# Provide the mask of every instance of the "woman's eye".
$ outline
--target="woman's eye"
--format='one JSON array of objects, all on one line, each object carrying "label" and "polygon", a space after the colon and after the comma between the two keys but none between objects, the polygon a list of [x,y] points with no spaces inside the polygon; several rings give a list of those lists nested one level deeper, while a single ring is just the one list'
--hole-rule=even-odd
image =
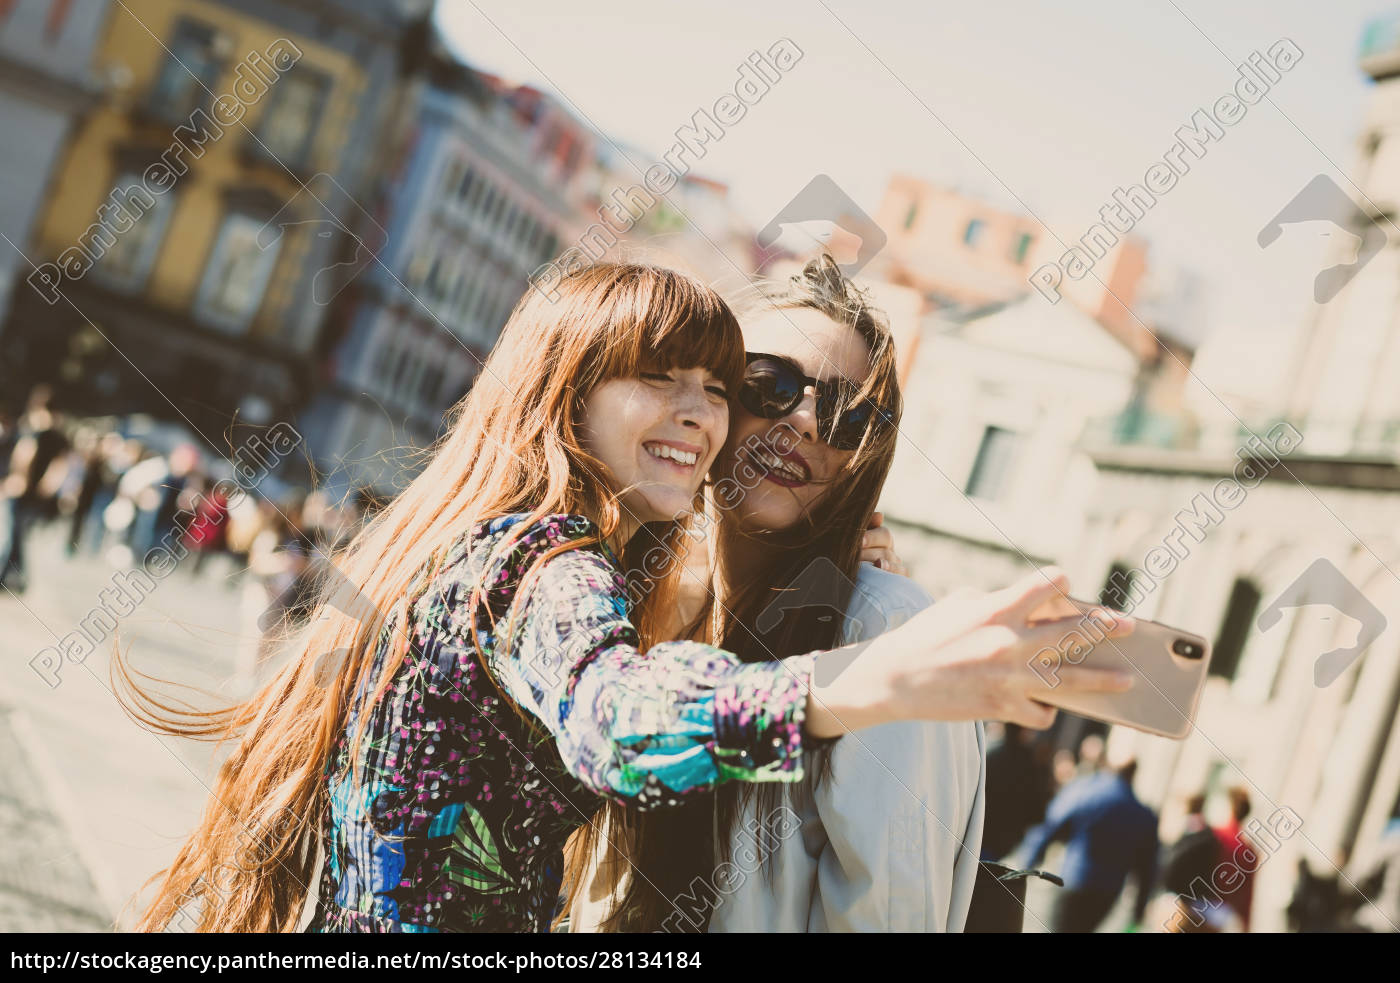
[{"label": "woman's eye", "polygon": [[641,376],[642,379],[650,381],[673,381],[668,373],[647,373],[643,372]]},{"label": "woman's eye", "polygon": [[706,386],[707,391],[718,398],[726,400],[728,399],[728,391],[723,385]]}]

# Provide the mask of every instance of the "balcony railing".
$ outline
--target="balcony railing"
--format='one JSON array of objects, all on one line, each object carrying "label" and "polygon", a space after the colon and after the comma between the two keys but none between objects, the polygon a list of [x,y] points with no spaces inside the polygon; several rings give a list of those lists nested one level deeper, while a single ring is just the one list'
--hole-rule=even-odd
[{"label": "balcony railing", "polygon": [[1130,408],[1116,414],[1089,420],[1080,443],[1089,448],[1120,446],[1155,447],[1165,449],[1194,449],[1198,443],[1198,435],[1192,422],[1186,418],[1156,413],[1135,408]]},{"label": "balcony railing", "polygon": [[[1231,456],[1253,435],[1264,436],[1285,418],[1277,417],[1202,425],[1187,417],[1131,409],[1109,416],[1092,419],[1086,425],[1079,445],[1088,451],[1118,447],[1154,448]],[[1304,436],[1298,453],[1374,458],[1400,459],[1400,419],[1353,421],[1333,421],[1314,419],[1287,421]],[[1316,439],[1310,444],[1308,439],[1310,431]]]}]

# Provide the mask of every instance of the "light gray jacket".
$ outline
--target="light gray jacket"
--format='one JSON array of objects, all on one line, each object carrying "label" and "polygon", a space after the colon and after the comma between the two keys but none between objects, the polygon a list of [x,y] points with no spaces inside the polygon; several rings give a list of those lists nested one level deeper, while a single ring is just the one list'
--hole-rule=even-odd
[{"label": "light gray jacket", "polygon": [[[735,868],[728,871],[709,926],[711,932],[961,931],[965,922],[978,865],[984,816],[985,740],[981,723],[899,722],[847,734],[833,745],[830,775],[812,789],[808,781],[784,787],[786,803],[800,819],[800,829],[778,840],[773,834],[797,823],[773,827],[758,835],[757,808],[751,794],[730,846]],[[932,601],[913,581],[862,563],[843,627],[843,645],[861,641],[898,626]],[[750,861],[761,841],[764,855],[777,849],[771,866]]]}]

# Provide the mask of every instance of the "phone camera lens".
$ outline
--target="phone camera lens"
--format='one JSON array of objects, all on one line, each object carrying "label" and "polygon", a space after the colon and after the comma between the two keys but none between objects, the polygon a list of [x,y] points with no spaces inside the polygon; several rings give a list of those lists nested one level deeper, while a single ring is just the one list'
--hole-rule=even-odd
[{"label": "phone camera lens", "polygon": [[1179,638],[1173,642],[1172,649],[1173,653],[1187,659],[1200,659],[1202,656],[1201,646],[1187,639]]}]

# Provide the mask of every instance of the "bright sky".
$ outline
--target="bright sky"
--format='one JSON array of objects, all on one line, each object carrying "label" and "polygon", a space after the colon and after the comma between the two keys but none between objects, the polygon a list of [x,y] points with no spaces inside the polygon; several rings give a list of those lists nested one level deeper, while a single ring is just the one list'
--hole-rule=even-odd
[{"label": "bright sky", "polygon": [[710,150],[694,171],[727,182],[738,208],[760,227],[817,173],[826,173],[872,213],[892,172],[905,171],[1034,213],[1066,244],[1080,237],[1118,186],[1136,181],[1175,142],[1175,130],[1235,87],[1237,64],[1287,37],[1304,56],[1136,225],[1158,256],[1202,275],[1211,300],[1197,372],[1221,391],[1271,391],[1278,385],[1293,340],[1313,309],[1312,281],[1322,264],[1322,234],[1311,226],[1290,227],[1283,239],[1263,251],[1255,235],[1315,174],[1327,173],[1348,192],[1356,175],[1357,140],[1371,85],[1355,64],[1364,22],[1400,8],[1377,0],[1119,0],[982,0],[972,3],[829,0],[715,0],[706,4],[575,0],[438,0],[439,22],[464,59],[512,79],[552,87],[582,117],[616,139],[658,155],[674,143],[676,129],[732,88],[745,56],[786,36],[805,53],[800,62]]}]

